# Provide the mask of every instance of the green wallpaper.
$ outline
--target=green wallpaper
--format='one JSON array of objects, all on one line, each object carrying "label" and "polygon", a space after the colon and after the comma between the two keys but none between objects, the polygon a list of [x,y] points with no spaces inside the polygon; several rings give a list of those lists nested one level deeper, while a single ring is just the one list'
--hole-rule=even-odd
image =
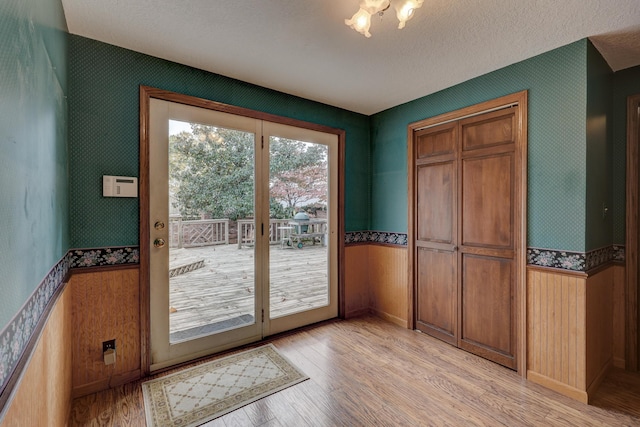
[{"label": "green wallpaper", "polygon": [[626,109],[627,97],[631,95],[640,94],[640,65],[629,69],[616,72],[613,78],[613,164],[613,190],[612,194],[613,204],[612,208],[613,230],[613,242],[619,244],[625,244],[625,218],[626,200],[625,196],[626,176],[626,121],[627,113]]},{"label": "green wallpaper", "polygon": [[612,82],[613,72],[606,62],[594,46],[588,41],[587,58],[587,97],[586,138],[587,150],[586,167],[587,173],[586,190],[586,227],[585,231],[586,245],[585,250],[588,251],[612,245],[612,216],[610,212],[603,216],[603,206],[607,206],[612,212],[612,183],[611,174],[613,150],[612,137]]},{"label": "green wallpaper", "polygon": [[229,104],[344,129],[346,133],[346,188],[345,225],[347,231],[368,229],[370,202],[369,117],[295,97],[203,71],[77,36],[69,36],[69,98],[71,173],[70,198],[71,246],[75,248],[138,244],[138,199],[102,199],[101,180],[102,174],[138,176],[139,116],[138,103],[139,85],[145,85],[209,99]]},{"label": "green wallpaper", "polygon": [[0,192],[2,199],[0,206],[0,330],[5,327],[44,278],[47,273],[68,250],[68,185],[66,79],[66,26],[60,1],[40,0],[3,0],[0,4],[0,116]]},{"label": "green wallpaper", "polygon": [[[101,198],[100,186],[102,174],[138,175],[138,86],[142,84],[345,129],[347,133],[346,193],[346,231],[369,230],[403,232],[407,231],[406,156],[406,127],[409,123],[521,90],[529,90],[528,246],[576,251],[591,250],[615,242],[624,243],[624,169],[624,115],[620,113],[627,94],[639,92],[638,68],[615,74],[613,80],[613,109],[603,108],[612,83],[608,68],[594,47],[585,39],[368,117],[295,97],[77,36],[69,36],[69,90],[71,185],[71,247],[134,245],[138,243],[138,200]],[[610,206],[610,216],[602,221],[602,202]]]},{"label": "green wallpaper", "polygon": [[587,40],[585,39],[512,65],[433,94],[379,113],[372,117],[372,193],[371,230],[407,232],[407,173],[406,128],[409,123],[525,89],[529,89],[528,216],[528,246],[576,251],[585,251],[586,155],[586,107],[587,75],[586,70]]}]

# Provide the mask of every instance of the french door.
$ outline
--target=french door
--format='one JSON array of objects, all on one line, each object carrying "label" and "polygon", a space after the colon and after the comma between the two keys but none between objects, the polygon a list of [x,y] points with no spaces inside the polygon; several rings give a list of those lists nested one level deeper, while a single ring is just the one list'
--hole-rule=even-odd
[{"label": "french door", "polygon": [[149,362],[151,371],[259,340],[265,336],[338,316],[338,135],[150,97],[148,118],[149,184],[148,234],[149,256]]}]

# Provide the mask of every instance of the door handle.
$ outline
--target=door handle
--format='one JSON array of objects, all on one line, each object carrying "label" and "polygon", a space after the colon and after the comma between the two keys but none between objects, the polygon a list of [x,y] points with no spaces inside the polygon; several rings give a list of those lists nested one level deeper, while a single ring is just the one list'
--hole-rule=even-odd
[{"label": "door handle", "polygon": [[164,228],[165,226],[164,222],[160,221],[156,221],[158,222],[155,222],[154,227],[156,230],[160,230]]},{"label": "door handle", "polygon": [[155,248],[160,248],[164,247],[166,243],[164,239],[162,238],[156,238],[153,244]]}]

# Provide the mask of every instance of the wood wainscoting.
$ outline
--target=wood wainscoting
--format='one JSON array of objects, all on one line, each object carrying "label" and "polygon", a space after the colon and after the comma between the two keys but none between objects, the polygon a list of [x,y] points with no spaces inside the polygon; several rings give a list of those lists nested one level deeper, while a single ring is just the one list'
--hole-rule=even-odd
[{"label": "wood wainscoting", "polygon": [[626,369],[625,356],[625,321],[626,317],[625,291],[625,266],[622,264],[615,264],[613,267],[613,308],[613,365],[617,368]]},{"label": "wood wainscoting", "polygon": [[[73,299],[72,311],[73,331],[73,397],[82,396],[135,380],[141,377],[140,297],[139,280],[139,267],[106,269],[102,268],[83,271],[76,271],[72,274],[69,284]],[[116,339],[116,363],[112,365],[105,365],[102,352],[102,342],[112,339]]]},{"label": "wood wainscoting", "polygon": [[408,328],[409,324],[408,252],[407,247],[377,244],[359,244],[345,247],[345,317],[349,318],[366,313],[371,313],[397,325]]},{"label": "wood wainscoting", "polygon": [[368,266],[372,313],[397,325],[407,328],[409,327],[409,307],[408,252],[407,248],[402,247],[379,245],[369,245],[369,255]]},{"label": "wood wainscoting", "polygon": [[344,318],[351,318],[363,315],[369,313],[370,309],[370,294],[368,280],[368,263],[369,245],[365,244],[358,244],[345,247],[344,278]]},{"label": "wood wainscoting", "polygon": [[597,271],[593,274],[575,273],[529,266],[527,270],[528,342],[527,378],[533,381],[584,403],[588,403],[614,362],[614,283],[615,265],[610,265]]},{"label": "wood wainscoting", "polygon": [[66,426],[71,408],[72,368],[72,345],[73,341],[71,313],[72,297],[69,285],[60,295],[48,318],[36,345],[26,366],[0,425],[5,426]]}]

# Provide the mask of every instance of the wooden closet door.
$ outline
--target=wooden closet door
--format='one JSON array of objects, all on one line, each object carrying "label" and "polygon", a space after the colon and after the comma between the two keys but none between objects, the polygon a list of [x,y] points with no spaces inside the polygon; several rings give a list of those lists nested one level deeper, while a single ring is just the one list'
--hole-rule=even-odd
[{"label": "wooden closet door", "polygon": [[457,235],[457,157],[458,123],[450,123],[418,132],[414,141],[416,187],[415,204],[417,209],[415,250],[417,263],[416,280],[416,328],[452,344],[457,345],[457,334],[458,302],[456,257]]},{"label": "wooden closet door", "polygon": [[460,124],[459,209],[458,223],[460,240],[458,257],[459,279],[458,346],[466,350],[511,368],[516,369],[516,307],[515,302],[517,273],[515,212],[516,206],[516,128],[517,106],[506,109],[462,120]]},{"label": "wooden closet door", "polygon": [[517,250],[520,238],[517,232],[519,190],[518,161],[518,110],[516,106],[447,123],[416,132],[414,140],[415,166],[415,219],[416,295],[415,304],[416,328],[468,351],[513,369],[517,369],[517,327],[516,296],[518,276]]}]

